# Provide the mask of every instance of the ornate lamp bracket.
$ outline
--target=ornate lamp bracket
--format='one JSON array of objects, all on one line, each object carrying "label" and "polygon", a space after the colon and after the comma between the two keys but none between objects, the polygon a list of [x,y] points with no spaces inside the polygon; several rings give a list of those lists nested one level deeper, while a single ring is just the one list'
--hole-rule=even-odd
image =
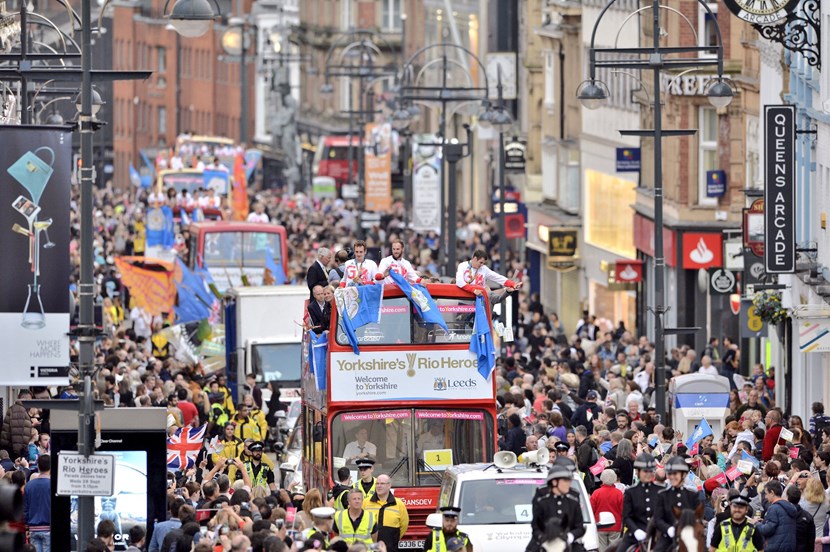
[{"label": "ornate lamp bracket", "polygon": [[809,64],[821,70],[820,31],[820,0],[803,0],[782,22],[776,25],[767,25],[753,24],[753,26],[764,38],[781,44],[789,51],[801,53]]}]

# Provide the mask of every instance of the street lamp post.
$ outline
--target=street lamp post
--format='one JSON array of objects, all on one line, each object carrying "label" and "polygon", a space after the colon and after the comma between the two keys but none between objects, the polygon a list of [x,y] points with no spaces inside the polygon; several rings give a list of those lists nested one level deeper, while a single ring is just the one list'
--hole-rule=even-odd
[{"label": "street lamp post", "polygon": [[244,17],[233,17],[228,20],[227,29],[222,37],[222,47],[229,56],[238,56],[240,61],[240,122],[239,127],[240,143],[248,143],[249,139],[249,94],[248,77],[247,56],[249,31],[257,28]]},{"label": "street lamp post", "polygon": [[[598,27],[603,17],[613,4],[612,0],[600,12],[593,28],[589,50],[589,79],[580,84],[576,94],[585,108],[594,109],[601,107],[609,97],[608,87],[596,78],[596,68],[651,70],[652,74],[652,102],[654,129],[620,130],[622,136],[652,137],[654,141],[653,167],[654,191],[654,307],[649,309],[655,317],[655,394],[656,409],[663,423],[667,422],[666,415],[665,334],[687,333],[692,328],[664,328],[664,317],[668,310],[666,303],[663,222],[662,141],[664,137],[688,136],[697,133],[692,129],[663,130],[660,79],[663,70],[698,68],[716,66],[717,77],[707,90],[707,95],[714,106],[719,108],[727,106],[732,99],[733,91],[723,78],[723,44],[720,29],[715,16],[705,0],[697,0],[713,23],[717,37],[717,45],[662,47],[660,41],[663,35],[659,19],[660,9],[675,10],[660,4],[660,0],[652,0],[651,4],[637,11],[651,10],[651,27],[652,43],[650,47],[622,48],[595,48]],[[716,57],[700,57],[701,53],[716,51]],[[691,36],[697,36],[693,27]]]},{"label": "street lamp post", "polygon": [[[419,103],[440,105],[439,134],[440,141],[434,145],[442,147],[441,163],[442,203],[443,208],[445,161],[449,164],[450,175],[448,179],[446,218],[441,216],[441,235],[445,276],[452,276],[456,268],[456,247],[457,185],[456,162],[470,154],[471,134],[467,125],[467,144],[452,143],[446,139],[447,109],[448,104],[481,103],[483,107],[488,106],[487,95],[489,88],[485,67],[477,56],[464,47],[448,42],[424,47],[414,53],[406,62],[402,71],[401,100],[412,105]],[[477,86],[469,69],[455,57],[477,64],[478,71],[484,78],[484,87]],[[434,86],[421,81],[425,75],[435,68],[439,70],[440,81]],[[451,77],[454,70],[463,72],[463,79],[456,80]],[[484,115],[490,115],[489,106]]]},{"label": "street lamp post", "polygon": [[[364,107],[364,95],[366,91],[366,83],[375,81],[385,77],[394,77],[397,72],[394,65],[380,65],[376,63],[377,59],[385,53],[391,59],[393,50],[388,42],[378,32],[362,29],[357,29],[340,35],[334,40],[325,56],[325,81],[319,91],[324,94],[331,94],[335,90],[329,79],[336,77],[345,77],[351,87],[353,78],[358,80],[359,108],[353,111],[351,104],[353,95],[349,94],[349,109],[340,111],[348,116],[349,144],[348,173],[348,183],[352,185],[353,175],[354,148],[353,139],[355,121],[360,122],[364,119],[367,111]],[[363,165],[363,127],[358,130],[358,187],[360,195],[359,202],[362,206],[364,200],[363,179],[362,171]],[[352,62],[356,59],[357,63]]]}]

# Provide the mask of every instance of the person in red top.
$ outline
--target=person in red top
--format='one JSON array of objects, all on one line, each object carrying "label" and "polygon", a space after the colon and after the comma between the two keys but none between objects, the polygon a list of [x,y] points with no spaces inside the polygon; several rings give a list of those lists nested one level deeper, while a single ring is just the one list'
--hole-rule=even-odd
[{"label": "person in red top", "polygon": [[187,390],[183,388],[178,388],[177,393],[178,401],[177,405],[182,413],[182,420],[185,427],[191,426],[194,419],[196,420],[196,424],[198,424],[198,412],[196,406],[191,402],[187,401]]},{"label": "person in red top", "polygon": [[591,505],[595,519],[599,520],[600,512],[611,512],[615,518],[615,525],[607,528],[598,529],[598,536],[599,550],[605,550],[612,545],[619,539],[622,528],[623,492],[616,487],[617,477],[614,471],[610,469],[605,469],[600,476],[602,485],[594,491],[590,498]]},{"label": "person in red top", "polygon": [[486,266],[488,255],[483,249],[479,249],[474,252],[470,261],[464,261],[458,265],[456,276],[456,285],[460,288],[477,295],[482,295],[486,286],[489,281],[502,285],[510,291],[520,288],[522,283],[513,281],[500,274],[493,271]]},{"label": "person in red top", "polygon": [[766,415],[765,419],[766,431],[764,436],[762,452],[762,459],[765,463],[770,460],[774,454],[776,445],[779,443],[779,437],[783,426],[781,424],[781,413],[776,410],[770,410]]}]

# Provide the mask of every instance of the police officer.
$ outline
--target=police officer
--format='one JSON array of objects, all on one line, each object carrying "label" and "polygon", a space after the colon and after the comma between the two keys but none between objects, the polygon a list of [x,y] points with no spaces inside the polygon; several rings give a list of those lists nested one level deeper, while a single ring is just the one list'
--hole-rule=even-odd
[{"label": "police officer", "polygon": [[309,541],[313,535],[318,534],[327,549],[329,545],[328,535],[331,531],[334,522],[333,517],[335,513],[335,509],[330,507],[317,507],[310,510],[312,518],[312,526],[302,531],[303,541]]},{"label": "police officer", "polygon": [[364,499],[373,495],[376,490],[376,478],[373,477],[373,472],[375,461],[370,458],[361,458],[356,461],[360,479],[353,484],[353,488],[359,490],[363,493]]},{"label": "police officer", "polygon": [[572,545],[572,550],[582,550],[581,545],[575,544],[576,540],[584,535],[585,531],[580,504],[569,495],[573,474],[564,466],[555,464],[549,471],[547,478],[547,484],[550,492],[546,496],[538,491],[533,501],[532,535],[531,540],[527,547],[525,552],[541,552],[543,544],[550,538],[558,536],[567,541],[568,545]]},{"label": "police officer", "polygon": [[244,471],[249,478],[251,487],[261,486],[269,489],[273,492],[276,488],[274,471],[263,461],[263,452],[264,446],[261,441],[255,441],[248,447],[251,452],[251,458],[244,462],[240,459],[236,459],[234,464],[229,469],[228,474],[229,480],[234,481],[240,478],[244,479],[242,472]]},{"label": "police officer", "polygon": [[763,549],[763,536],[757,531],[747,515],[750,503],[748,497],[744,492],[730,499],[730,519],[725,520],[719,524],[715,525],[709,549],[719,552],[755,552]]},{"label": "police officer", "polygon": [[460,508],[452,506],[439,508],[442,514],[442,526],[440,530],[434,529],[428,534],[425,540],[424,549],[427,552],[441,552],[450,550],[449,545],[453,539],[457,539],[463,542],[466,552],[473,552],[473,546],[467,534],[457,529],[458,522],[458,518],[461,512]]},{"label": "police officer", "polygon": [[698,493],[684,488],[684,479],[690,470],[683,457],[673,456],[667,463],[665,469],[667,476],[669,487],[659,492],[654,521],[659,532],[657,543],[653,552],[665,552],[673,548],[677,521],[674,512],[675,508],[680,510],[687,509],[695,510],[699,503]]},{"label": "police officer", "polygon": [[636,457],[634,464],[639,482],[625,491],[624,496],[622,515],[622,522],[625,534],[618,547],[616,552],[624,552],[639,542],[645,541],[647,537],[647,527],[654,514],[657,505],[658,495],[661,488],[654,483],[654,475],[656,464],[653,456],[647,453],[642,453]]}]

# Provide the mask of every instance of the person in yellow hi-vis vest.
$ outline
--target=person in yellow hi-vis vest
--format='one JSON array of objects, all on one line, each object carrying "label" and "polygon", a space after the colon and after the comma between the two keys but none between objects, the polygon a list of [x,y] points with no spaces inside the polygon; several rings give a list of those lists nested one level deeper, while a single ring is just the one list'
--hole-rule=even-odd
[{"label": "person in yellow hi-vis vest", "polygon": [[251,439],[258,441],[264,441],[266,435],[262,435],[260,426],[250,416],[250,409],[245,403],[238,405],[238,409],[232,421],[236,424],[235,435],[242,440]]},{"label": "person in yellow hi-vis vest", "polygon": [[265,441],[268,435],[268,426],[265,415],[256,405],[252,394],[245,394],[243,398],[243,404],[249,408],[249,417],[259,428],[259,439]]},{"label": "person in yellow hi-vis vest", "polygon": [[303,540],[308,541],[317,538],[323,542],[325,548],[329,548],[329,541],[328,537],[333,525],[333,518],[336,512],[335,508],[323,506],[311,509],[312,522],[312,526],[302,531]]},{"label": "person in yellow hi-vis vest", "polygon": [[373,477],[373,473],[375,461],[370,458],[362,458],[357,460],[356,464],[358,468],[359,480],[353,484],[353,488],[360,490],[363,493],[364,499],[370,497],[376,490],[376,478]]},{"label": "person in yellow hi-vis vest", "polygon": [[272,492],[276,490],[275,476],[274,472],[267,464],[263,462],[263,443],[258,441],[250,445],[251,456],[250,460],[244,462],[239,459],[229,468],[228,475],[231,482],[235,481],[238,478],[245,480],[246,478],[242,473],[243,469],[247,476],[246,484],[250,484],[251,488],[259,486],[269,489]]},{"label": "person in yellow hi-vis vest", "polygon": [[348,499],[349,507],[336,513],[334,517],[335,520],[333,530],[338,535],[348,544],[361,543],[369,545],[377,541],[377,533],[378,529],[375,514],[364,510],[363,505],[364,498],[362,490],[353,489],[349,492]]},{"label": "person in yellow hi-vis vest", "polygon": [[365,499],[363,505],[364,511],[374,513],[378,523],[378,541],[384,543],[388,552],[397,552],[400,541],[407,531],[409,526],[409,516],[406,506],[402,500],[396,498],[391,491],[391,479],[387,474],[382,474],[377,477],[376,484],[376,492],[371,496]]},{"label": "person in yellow hi-vis vest", "polygon": [[[434,529],[427,535],[424,546],[425,552],[443,552],[453,549],[449,547],[450,541],[456,546],[454,550],[463,550],[467,552],[473,552],[473,546],[467,534],[462,532],[457,529],[458,523],[458,518],[461,512],[461,508],[450,506],[440,508],[443,518],[442,526],[440,530]],[[459,548],[456,543],[463,543],[463,547]]]},{"label": "person in yellow hi-vis vest", "polygon": [[763,549],[764,541],[761,532],[756,530],[754,525],[747,516],[750,502],[748,497],[744,492],[730,500],[730,519],[726,520],[715,526],[709,548],[718,552],[756,552]]}]

